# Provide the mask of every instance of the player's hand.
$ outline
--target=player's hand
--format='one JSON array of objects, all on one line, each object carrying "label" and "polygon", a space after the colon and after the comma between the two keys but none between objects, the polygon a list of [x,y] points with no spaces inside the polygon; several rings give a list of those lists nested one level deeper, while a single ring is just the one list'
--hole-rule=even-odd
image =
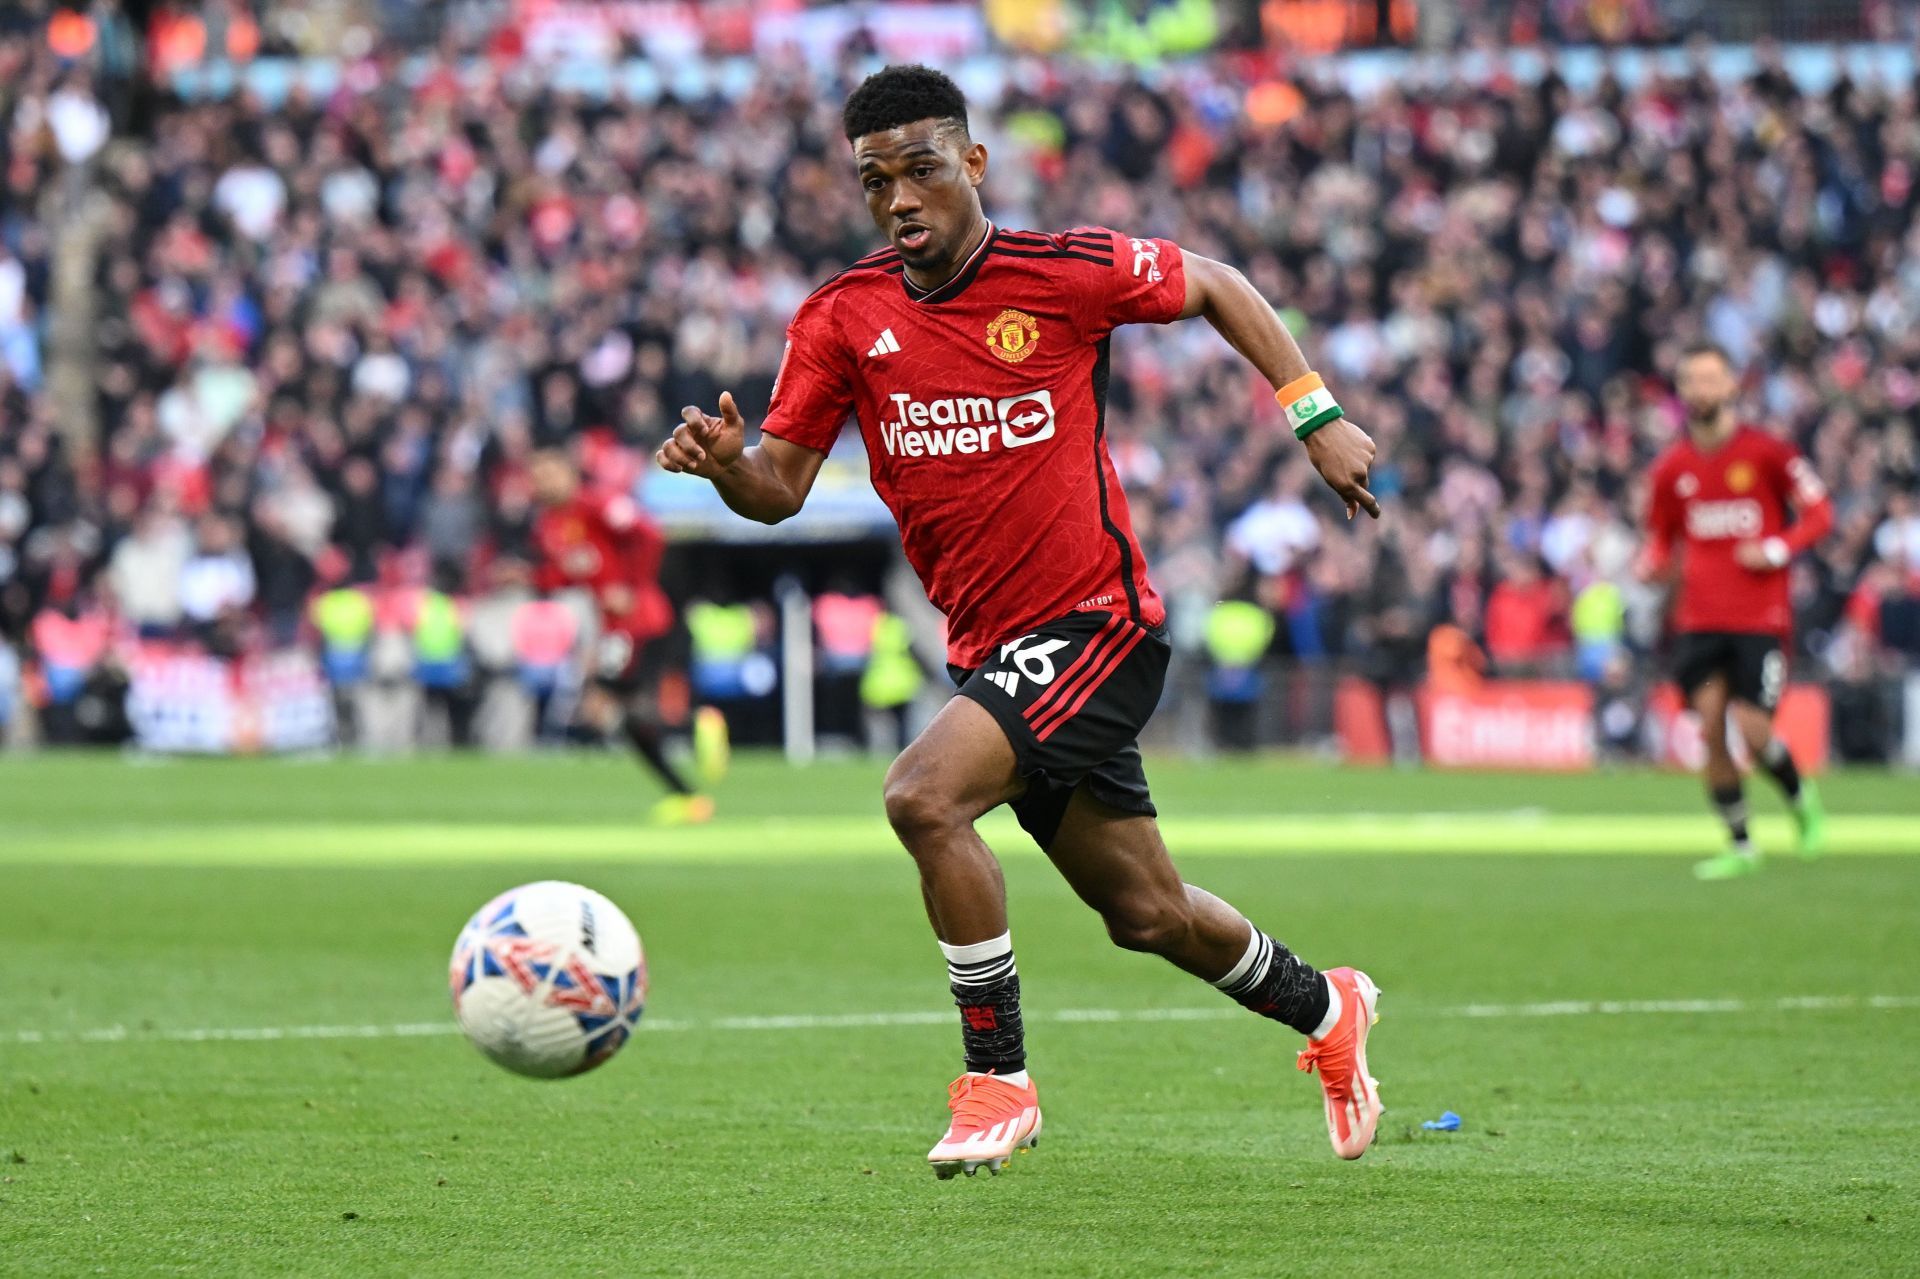
[{"label": "player's hand", "polygon": [[1305,441],[1308,457],[1326,483],[1344,500],[1348,518],[1352,519],[1357,510],[1364,509],[1372,518],[1379,519],[1381,506],[1366,487],[1370,469],[1376,450],[1374,443],[1366,433],[1348,419],[1340,418],[1313,432]]},{"label": "player's hand", "polygon": [[692,405],[682,409],[682,423],[656,455],[656,461],[664,470],[714,479],[727,471],[739,458],[744,450],[744,422],[729,392],[722,392],[719,401],[720,417],[714,417]]},{"label": "player's hand", "polygon": [[1748,540],[1737,544],[1733,552],[1736,563],[1749,571],[1760,572],[1776,571],[1784,566],[1781,561],[1785,557],[1779,553],[1770,553],[1765,540]]},{"label": "player's hand", "polygon": [[608,614],[623,618],[632,612],[635,601],[634,591],[623,583],[612,583],[603,588],[600,594],[600,603]]}]

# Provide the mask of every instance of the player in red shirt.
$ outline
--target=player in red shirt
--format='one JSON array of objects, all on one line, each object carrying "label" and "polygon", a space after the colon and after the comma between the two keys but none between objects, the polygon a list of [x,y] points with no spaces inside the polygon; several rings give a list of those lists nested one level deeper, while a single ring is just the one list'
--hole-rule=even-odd
[{"label": "player in red shirt", "polygon": [[664,752],[662,727],[654,701],[662,640],[672,628],[673,610],[658,581],[665,545],[663,536],[629,493],[599,493],[584,488],[574,462],[560,450],[545,450],[532,459],[531,480],[538,509],[532,532],[538,558],[533,585],[543,593],[577,587],[591,593],[599,614],[599,640],[581,709],[581,720],[604,735],[618,728],[670,792],[654,809],[655,819],[665,824],[697,823],[712,818],[712,799],[696,792]]},{"label": "player in red shirt", "polygon": [[906,554],[950,624],[950,669],[959,692],[891,767],[883,795],[889,822],[915,860],[961,1018],[966,1070],[948,1089],[952,1124],[928,1157],[940,1177],[1001,1166],[1041,1130],[1037,1093],[1026,1072],[1019,992],[1000,867],[973,822],[1005,803],[1123,947],[1157,954],[1309,1038],[1300,1066],[1320,1069],[1331,1140],[1341,1157],[1357,1158],[1371,1142],[1380,1108],[1364,1052],[1378,992],[1366,974],[1345,967],[1318,973],[1220,899],[1183,883],[1159,835],[1136,740],[1160,695],[1168,660],[1163,604],[1151,584],[1104,438],[1109,336],[1116,326],[1203,316],[1272,383],[1312,462],[1354,512],[1380,509],[1365,486],[1374,446],[1341,412],[1270,307],[1237,271],[1161,241],[1092,227],[1047,235],[996,228],[980,207],[987,151],[969,137],[964,98],[947,77],[925,67],[891,67],[867,79],[845,104],[844,127],[872,218],[891,243],[822,285],[792,318],[784,360],[758,445],[745,447],[745,424],[730,394],[720,396],[718,416],[690,407],[657,459],[665,469],[707,477],[734,511],[771,524],[796,513],[845,422],[857,419],[876,489],[897,518]]},{"label": "player in red shirt", "polygon": [[1645,573],[1650,577],[1670,576],[1679,546],[1673,675],[1699,717],[1707,755],[1705,778],[1711,799],[1729,828],[1730,850],[1695,866],[1701,879],[1728,878],[1758,869],[1760,857],[1750,839],[1740,770],[1728,747],[1729,715],[1757,764],[1778,784],[1795,814],[1803,854],[1818,854],[1825,820],[1814,783],[1802,778],[1787,746],[1773,733],[1773,715],[1784,687],[1792,626],[1787,569],[1794,556],[1828,534],[1833,523],[1831,502],[1813,468],[1792,446],[1737,420],[1734,407],[1738,384],[1729,356],[1717,346],[1700,343],[1681,355],[1676,388],[1688,414],[1687,435],[1661,455],[1651,472]]}]

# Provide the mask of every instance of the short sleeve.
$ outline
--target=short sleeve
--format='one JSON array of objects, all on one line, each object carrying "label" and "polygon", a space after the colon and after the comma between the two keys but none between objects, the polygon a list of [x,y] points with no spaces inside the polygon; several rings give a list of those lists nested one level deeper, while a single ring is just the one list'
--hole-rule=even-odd
[{"label": "short sleeve", "polygon": [[819,452],[828,452],[855,408],[844,353],[831,330],[827,306],[811,299],[795,316],[787,328],[787,342],[776,378],[768,414],[762,424],[763,432]]},{"label": "short sleeve", "polygon": [[1168,323],[1178,318],[1185,305],[1186,284],[1182,250],[1169,239],[1131,237],[1102,227],[1090,232],[1069,232],[1068,243],[1084,242],[1084,236],[1107,237],[1111,252],[1090,255],[1100,259],[1091,275],[1090,301],[1093,313],[1088,319],[1105,330],[1131,323]]}]

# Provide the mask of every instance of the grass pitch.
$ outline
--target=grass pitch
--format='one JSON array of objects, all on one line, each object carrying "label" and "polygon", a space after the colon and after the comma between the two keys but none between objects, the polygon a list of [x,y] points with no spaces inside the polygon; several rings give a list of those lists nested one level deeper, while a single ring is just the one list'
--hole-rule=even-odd
[{"label": "grass pitch", "polygon": [[[1005,856],[1048,1140],[1001,1178],[936,1183],[921,1158],[940,1128],[958,1040],[909,865],[878,822],[878,766],[744,763],[721,796],[723,821],[696,832],[646,830],[647,787],[618,758],[133,764],[114,759],[44,757],[0,762],[0,1274],[957,1274],[1085,1275],[1914,1273],[1920,1269],[1920,955],[1920,786],[1910,779],[1843,775],[1826,782],[1836,856],[1725,884],[1694,884],[1686,858],[1714,850],[1717,832],[1690,779],[1654,774],[1529,778],[1355,772],[1273,762],[1149,766],[1182,868],[1318,963],[1362,963],[1386,991],[1371,1057],[1389,1110],[1374,1152],[1348,1166],[1327,1151],[1316,1082],[1293,1072],[1294,1038],[1158,962],[1112,950],[1096,921],[1004,820],[986,826]],[[641,1036],[611,1065],[582,1079],[540,1085],[498,1072],[450,1032],[445,956],[466,914],[503,886],[547,875],[581,878],[623,904],[647,940],[655,988]],[[1447,1108],[1465,1117],[1458,1134],[1420,1128]],[[1784,849],[1784,826],[1768,819],[1759,836]]]}]

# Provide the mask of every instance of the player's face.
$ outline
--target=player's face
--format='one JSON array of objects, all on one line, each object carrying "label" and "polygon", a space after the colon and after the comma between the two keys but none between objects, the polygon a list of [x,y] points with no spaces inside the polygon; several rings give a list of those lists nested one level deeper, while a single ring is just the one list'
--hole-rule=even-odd
[{"label": "player's face", "polygon": [[530,477],[535,498],[541,505],[555,505],[565,503],[571,499],[577,486],[577,480],[570,464],[565,459],[549,454],[535,457],[530,468]]},{"label": "player's face", "polygon": [[1735,395],[1736,386],[1732,371],[1725,360],[1713,353],[1702,353],[1685,357],[1676,371],[1676,390],[1690,418],[1701,423],[1716,418]]},{"label": "player's face", "polygon": [[936,120],[922,120],[895,129],[862,136],[854,141],[854,156],[870,214],[909,267],[922,276],[957,268],[981,215],[976,188],[985,175],[986,151],[983,145],[967,141],[960,130]]}]

